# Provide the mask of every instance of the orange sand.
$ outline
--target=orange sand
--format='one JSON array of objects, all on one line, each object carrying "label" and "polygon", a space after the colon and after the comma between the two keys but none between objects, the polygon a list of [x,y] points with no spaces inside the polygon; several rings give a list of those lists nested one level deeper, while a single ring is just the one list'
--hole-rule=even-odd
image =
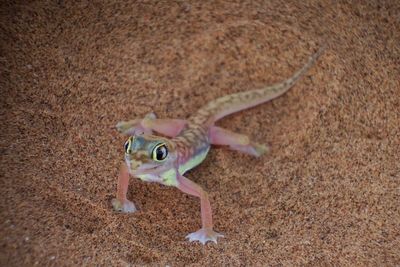
[{"label": "orange sand", "polygon": [[[400,264],[400,83],[400,1],[339,1],[261,1],[157,2],[151,0],[129,5],[122,1],[100,1],[95,4],[76,4],[61,0],[56,3],[2,3],[0,29],[1,143],[0,266],[12,266],[131,265],[174,266],[259,265],[280,266],[303,265],[393,266]],[[215,229],[225,234],[220,243],[203,246],[185,241],[185,235],[200,228],[199,201],[174,189],[133,179],[128,194],[141,210],[134,214],[119,214],[112,211],[110,201],[115,193],[118,168],[122,161],[124,138],[111,127],[119,121],[142,116],[151,111],[164,118],[185,118],[208,101],[220,96],[278,82],[292,75],[323,42],[328,43],[328,49],[311,70],[289,93],[270,103],[228,117],[220,123],[223,127],[246,134],[271,146],[271,153],[258,159],[224,149],[213,149],[205,162],[186,176],[203,186],[209,192],[214,213]]]}]

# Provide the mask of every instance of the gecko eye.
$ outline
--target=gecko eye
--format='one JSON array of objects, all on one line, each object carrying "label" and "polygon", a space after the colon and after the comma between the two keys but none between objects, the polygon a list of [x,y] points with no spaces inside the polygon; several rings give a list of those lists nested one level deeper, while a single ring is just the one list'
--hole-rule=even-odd
[{"label": "gecko eye", "polygon": [[168,154],[168,150],[165,144],[163,143],[156,145],[152,152],[152,158],[154,161],[161,162],[165,160]]},{"label": "gecko eye", "polygon": [[126,154],[130,154],[132,151],[132,145],[133,137],[129,137],[129,139],[125,142],[124,147],[125,152]]}]

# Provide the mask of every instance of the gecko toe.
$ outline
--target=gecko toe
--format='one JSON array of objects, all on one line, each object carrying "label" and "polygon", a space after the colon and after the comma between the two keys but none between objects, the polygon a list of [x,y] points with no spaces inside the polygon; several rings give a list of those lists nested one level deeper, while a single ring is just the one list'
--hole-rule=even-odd
[{"label": "gecko toe", "polygon": [[211,242],[217,243],[217,239],[220,238],[225,237],[221,234],[216,232],[212,229],[207,228],[203,228],[199,230],[186,236],[187,239],[189,239],[189,242],[198,241],[202,244],[204,245],[209,241],[213,241]]},{"label": "gecko toe", "polygon": [[117,211],[127,213],[132,213],[138,210],[136,208],[134,204],[134,203],[128,200],[121,201],[117,199],[113,199],[112,201],[112,205],[115,211]]}]

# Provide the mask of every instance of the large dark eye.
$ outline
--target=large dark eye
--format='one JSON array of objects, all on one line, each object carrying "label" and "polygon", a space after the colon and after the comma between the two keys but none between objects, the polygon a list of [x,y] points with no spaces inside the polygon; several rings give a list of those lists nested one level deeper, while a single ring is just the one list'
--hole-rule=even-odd
[{"label": "large dark eye", "polygon": [[124,147],[125,153],[130,154],[132,151],[132,149],[131,149],[133,137],[129,137],[129,139],[125,142]]},{"label": "large dark eye", "polygon": [[163,143],[156,145],[152,152],[152,159],[155,161],[161,162],[161,161],[165,160],[168,154],[168,150],[165,144]]}]

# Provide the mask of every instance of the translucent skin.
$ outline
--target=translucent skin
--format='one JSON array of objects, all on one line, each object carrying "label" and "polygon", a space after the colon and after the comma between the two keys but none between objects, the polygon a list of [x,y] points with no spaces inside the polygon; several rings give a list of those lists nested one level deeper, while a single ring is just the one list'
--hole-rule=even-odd
[{"label": "translucent skin", "polygon": [[[117,129],[121,132],[130,136],[125,147],[125,162],[122,166],[120,171],[116,198],[112,202],[114,209],[123,212],[132,212],[136,211],[135,205],[126,198],[130,174],[144,181],[155,182],[176,187],[183,192],[200,198],[202,229],[188,235],[189,241],[198,241],[205,245],[209,240],[217,243],[217,239],[224,236],[213,230],[211,206],[207,194],[202,187],[183,176],[185,172],[193,168],[202,162],[209,151],[211,145],[225,145],[232,149],[258,157],[269,150],[266,146],[251,141],[249,137],[215,126],[216,121],[232,113],[264,103],[281,95],[291,88],[294,84],[313,64],[323,50],[322,48],[311,57],[306,64],[290,78],[281,83],[250,91],[225,96],[210,102],[187,120],[171,119],[157,119],[153,113],[147,114],[146,118],[117,123]],[[163,160],[156,159],[154,153],[156,147],[162,143],[167,148],[168,154]],[[153,135],[154,131],[166,137]]]}]

